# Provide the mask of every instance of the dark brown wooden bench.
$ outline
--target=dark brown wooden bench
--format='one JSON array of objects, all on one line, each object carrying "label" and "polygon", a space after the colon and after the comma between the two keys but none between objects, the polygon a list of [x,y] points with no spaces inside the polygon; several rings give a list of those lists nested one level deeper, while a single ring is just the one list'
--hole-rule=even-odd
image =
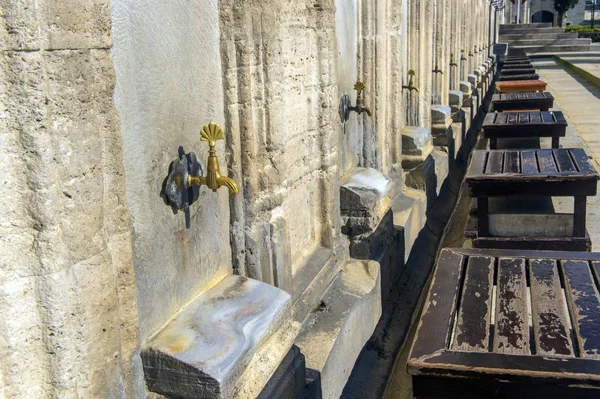
[{"label": "dark brown wooden bench", "polygon": [[507,81],[528,80],[538,80],[540,76],[536,73],[527,73],[512,75],[505,75],[501,74],[497,79],[500,81]]},{"label": "dark brown wooden bench", "polygon": [[519,75],[534,74],[537,72],[534,68],[521,67],[523,68],[503,68],[500,73],[501,76]]},{"label": "dark brown wooden bench", "polygon": [[494,94],[492,98],[492,106],[495,111],[522,110],[533,110],[537,109],[543,111],[547,111],[553,107],[553,102],[554,98],[550,92],[526,92],[524,93],[504,93]]},{"label": "dark brown wooden bench", "polygon": [[547,83],[540,80],[517,80],[511,81],[496,82],[495,86],[498,93],[507,93],[526,92],[530,92],[543,91],[547,88]]},{"label": "dark brown wooden bench", "polygon": [[413,396],[418,399],[468,399],[495,398],[525,399],[585,399],[600,398],[600,298],[598,294],[600,275],[600,253],[465,249],[467,248],[441,250],[408,359],[408,371],[412,376]]},{"label": "dark brown wooden bench", "polygon": [[528,61],[523,61],[521,62],[512,62],[506,63],[502,66],[502,70],[506,69],[525,68],[529,67],[533,67],[532,63]]},{"label": "dark brown wooden bench", "polygon": [[565,136],[567,124],[562,112],[558,111],[551,112],[545,111],[541,112],[496,112],[488,113],[485,118],[482,126],[485,137],[490,139],[490,149],[497,149],[497,140],[504,138],[511,138],[552,137],[552,148],[559,148],[559,138]]},{"label": "dark brown wooden bench", "polygon": [[[470,198],[477,198],[476,209],[470,216],[465,235],[473,237],[473,246],[479,248],[495,248],[591,251],[591,242],[586,229],[586,196],[595,196],[599,176],[582,149],[554,149],[552,150],[474,150],[466,176]],[[489,198],[494,198],[495,203],[503,197],[510,197],[508,202],[518,204],[519,199],[525,200],[529,197],[574,197],[574,214],[536,214],[537,212],[502,214],[489,214]]]}]

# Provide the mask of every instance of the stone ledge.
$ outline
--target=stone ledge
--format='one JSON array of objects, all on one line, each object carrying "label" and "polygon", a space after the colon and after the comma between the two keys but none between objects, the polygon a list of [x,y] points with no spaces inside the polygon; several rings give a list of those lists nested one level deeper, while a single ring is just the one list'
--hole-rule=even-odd
[{"label": "stone ledge", "polygon": [[321,304],[305,321],[296,344],[305,355],[307,371],[307,397],[316,397],[328,399],[339,398],[361,350],[372,334],[381,316],[381,285],[379,264],[373,261],[363,262],[349,262],[337,276],[323,298]]},{"label": "stone ledge", "polygon": [[340,184],[340,208],[343,221],[342,232],[350,236],[356,236],[373,232],[377,227],[390,206],[390,200],[387,194],[390,190],[392,186],[391,180],[376,169],[370,168],[355,168],[342,178]]},{"label": "stone ledge", "polygon": [[392,203],[393,219],[394,226],[402,229],[404,238],[404,262],[407,261],[412,247],[420,232],[425,225],[426,219],[426,205],[427,199],[424,191],[407,188],[395,198]]},{"label": "stone ledge", "polygon": [[407,126],[402,129],[402,150],[403,154],[402,161],[402,167],[409,169],[414,168],[425,161],[433,149],[431,132],[423,127],[413,126]]},{"label": "stone ledge", "polygon": [[[141,356],[148,389],[157,393],[185,398],[229,398],[237,390],[246,385],[240,378],[263,343],[276,333],[288,338],[278,338],[277,343],[289,346],[281,351],[268,350],[273,354],[282,352],[272,370],[261,372],[267,375],[263,382],[263,386],[288,351],[298,331],[291,322],[291,299],[289,294],[269,284],[239,276],[232,275],[224,278],[219,284],[199,296],[172,319],[166,326],[143,345]],[[259,378],[255,375],[253,384],[256,389]],[[246,386],[245,391],[253,391]]]}]

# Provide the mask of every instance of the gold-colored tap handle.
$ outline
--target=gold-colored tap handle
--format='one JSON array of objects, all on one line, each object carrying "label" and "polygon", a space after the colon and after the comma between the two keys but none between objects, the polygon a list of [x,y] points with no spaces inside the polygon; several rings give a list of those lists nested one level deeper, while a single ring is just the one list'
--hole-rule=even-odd
[{"label": "gold-colored tap handle", "polygon": [[220,140],[224,140],[224,132],[222,128],[218,125],[212,122],[211,122],[203,127],[200,133],[201,137],[201,141],[208,141],[210,147],[214,147],[216,145],[216,141]]},{"label": "gold-colored tap handle", "polygon": [[356,82],[353,89],[357,91],[357,95],[360,96],[362,91],[364,90],[366,86],[360,80]]},{"label": "gold-colored tap handle", "polygon": [[228,177],[220,175],[220,170],[215,148],[216,141],[220,140],[224,140],[224,131],[220,126],[212,122],[204,126],[200,132],[201,137],[201,141],[208,141],[209,145],[209,155],[207,163],[207,172],[206,176],[188,176],[189,186],[196,186],[205,185],[209,188],[215,191],[222,186],[226,186],[231,194],[239,193],[238,187],[235,181]]}]

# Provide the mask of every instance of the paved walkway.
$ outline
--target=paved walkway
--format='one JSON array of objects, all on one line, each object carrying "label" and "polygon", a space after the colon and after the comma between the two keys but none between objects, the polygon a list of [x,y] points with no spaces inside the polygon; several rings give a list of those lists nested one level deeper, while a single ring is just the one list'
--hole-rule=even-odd
[{"label": "paved walkway", "polygon": [[[555,98],[555,110],[563,110],[569,124],[567,128],[566,137],[561,140],[561,146],[583,148],[593,159],[596,169],[600,171],[600,88],[590,83],[575,73],[567,70],[553,59],[535,60],[535,65],[542,80],[548,83],[547,90],[551,92]],[[600,253],[600,194],[594,197],[588,197],[587,218],[587,227],[592,243],[592,250]],[[556,212],[565,213],[571,213],[573,208],[572,198],[566,197],[554,197],[553,201]],[[569,60],[574,59],[587,60],[582,56],[571,56]],[[549,140],[542,146],[549,146]]]},{"label": "paved walkway", "polygon": [[[558,106],[567,114],[568,118],[586,144],[597,166],[600,166],[600,87],[594,85],[575,73],[566,70],[553,59],[543,59],[534,61],[542,80],[549,82],[547,90],[551,92],[555,98]],[[600,77],[600,56],[565,56],[564,59],[583,69]]]}]

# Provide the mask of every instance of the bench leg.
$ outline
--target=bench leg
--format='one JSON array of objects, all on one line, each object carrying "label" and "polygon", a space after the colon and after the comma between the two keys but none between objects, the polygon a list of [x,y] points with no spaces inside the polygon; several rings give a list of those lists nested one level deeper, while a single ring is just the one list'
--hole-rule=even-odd
[{"label": "bench leg", "polygon": [[499,139],[495,138],[490,138],[490,149],[494,149],[493,150],[497,149],[497,140]]},{"label": "bench leg", "polygon": [[578,237],[585,237],[586,229],[586,214],[587,196],[574,196],[574,215],[573,232],[573,236]]},{"label": "bench leg", "polygon": [[552,137],[552,148],[559,148],[559,139],[561,138],[557,137]]},{"label": "bench leg", "polygon": [[478,236],[489,236],[489,220],[488,215],[489,211],[488,206],[488,197],[478,197],[477,202],[478,226]]}]

